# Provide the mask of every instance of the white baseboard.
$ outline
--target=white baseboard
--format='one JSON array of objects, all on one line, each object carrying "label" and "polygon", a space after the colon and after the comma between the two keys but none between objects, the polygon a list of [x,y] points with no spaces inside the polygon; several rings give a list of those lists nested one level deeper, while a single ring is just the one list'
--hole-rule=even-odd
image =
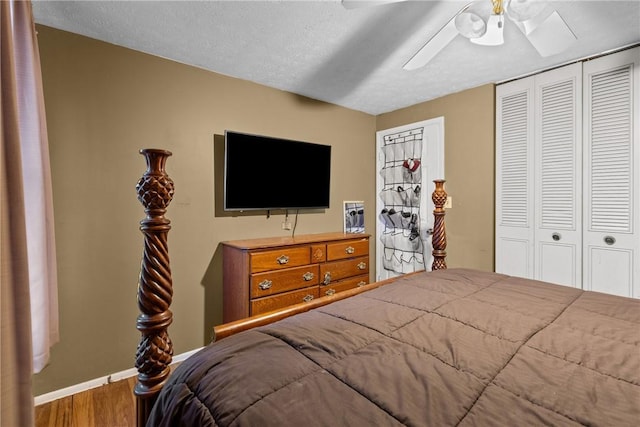
[{"label": "white baseboard", "polygon": [[[41,405],[47,403],[63,398],[104,385],[125,379],[136,376],[138,372],[134,367],[126,370],[114,373],[110,375],[94,379],[81,383],[37,396],[34,399],[35,406]],[[193,354],[202,349],[198,348],[178,355],[173,357],[172,365],[183,361]]]}]

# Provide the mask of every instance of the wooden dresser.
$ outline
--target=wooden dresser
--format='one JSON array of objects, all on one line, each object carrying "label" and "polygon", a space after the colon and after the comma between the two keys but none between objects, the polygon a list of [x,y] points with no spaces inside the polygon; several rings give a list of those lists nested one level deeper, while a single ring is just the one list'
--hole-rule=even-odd
[{"label": "wooden dresser", "polygon": [[223,319],[225,323],[267,312],[360,286],[369,283],[369,234],[348,234],[336,232],[330,233],[302,235],[294,237],[279,237],[222,242],[223,248]]}]

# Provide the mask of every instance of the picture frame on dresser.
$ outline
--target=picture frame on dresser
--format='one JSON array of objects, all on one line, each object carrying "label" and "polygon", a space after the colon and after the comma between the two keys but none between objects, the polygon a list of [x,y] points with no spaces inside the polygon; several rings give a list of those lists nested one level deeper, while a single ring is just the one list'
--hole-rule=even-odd
[{"label": "picture frame on dresser", "polygon": [[364,201],[343,201],[343,212],[344,216],[343,225],[343,229],[344,233],[365,234],[364,209]]}]

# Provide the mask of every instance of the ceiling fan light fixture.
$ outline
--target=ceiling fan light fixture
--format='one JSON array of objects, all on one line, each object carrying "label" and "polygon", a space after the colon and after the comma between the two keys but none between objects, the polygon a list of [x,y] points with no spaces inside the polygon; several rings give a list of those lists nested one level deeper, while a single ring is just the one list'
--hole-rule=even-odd
[{"label": "ceiling fan light fixture", "polygon": [[487,22],[486,27],[486,31],[482,37],[476,38],[471,38],[470,41],[476,44],[489,46],[493,46],[502,45],[504,42],[503,32],[504,26],[504,14],[491,14]]},{"label": "ceiling fan light fixture", "polygon": [[509,16],[512,20],[519,22],[529,21],[539,15],[547,6],[547,1],[543,0],[509,0],[506,9]]},{"label": "ceiling fan light fixture", "polygon": [[486,24],[482,18],[474,12],[465,11],[455,16],[455,25],[459,33],[463,36],[470,39],[473,38],[478,38],[484,35],[487,29]]}]

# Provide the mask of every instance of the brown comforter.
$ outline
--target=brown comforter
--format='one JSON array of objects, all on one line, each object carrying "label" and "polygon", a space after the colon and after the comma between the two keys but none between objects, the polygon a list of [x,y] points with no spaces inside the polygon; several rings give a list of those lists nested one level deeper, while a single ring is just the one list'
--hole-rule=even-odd
[{"label": "brown comforter", "polygon": [[264,327],[232,336],[203,349],[179,366],[162,392],[149,420],[151,426],[450,426],[493,425],[497,426],[580,425],[622,426],[640,425],[640,301],[490,273],[453,269],[401,278],[394,283]]}]

